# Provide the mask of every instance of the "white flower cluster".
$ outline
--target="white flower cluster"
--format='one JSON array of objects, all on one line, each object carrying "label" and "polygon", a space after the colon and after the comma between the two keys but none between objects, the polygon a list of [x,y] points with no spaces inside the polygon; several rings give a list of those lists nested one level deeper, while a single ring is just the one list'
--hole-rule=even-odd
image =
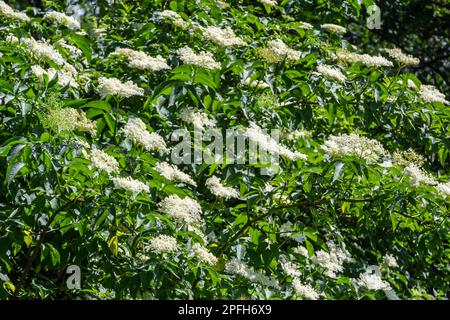
[{"label": "white flower cluster", "polygon": [[68,51],[73,55],[77,57],[82,56],[82,51],[78,48],[75,46],[68,44],[64,38],[62,38],[56,42],[56,44]]},{"label": "white flower cluster", "polygon": [[215,61],[212,54],[208,52],[202,52],[197,54],[189,47],[185,46],[185,47],[178,49],[176,52],[180,58],[183,63],[193,65],[210,70],[220,69],[221,66],[220,63]]},{"label": "white flower cluster", "polygon": [[240,83],[242,83],[244,85],[250,86],[251,88],[258,89],[262,90],[263,89],[269,88],[269,84],[267,82],[260,80],[252,80],[250,79],[252,78],[248,77]]},{"label": "white flower cluster", "polygon": [[70,107],[65,108],[59,108],[51,109],[44,114],[44,118],[47,125],[59,131],[66,130],[71,131],[76,130],[84,132],[88,132],[92,135],[94,135],[96,131],[96,121],[93,121],[87,118],[85,113]]},{"label": "white flower cluster", "polygon": [[294,252],[299,254],[307,258],[309,257],[309,254],[307,249],[303,246],[298,246],[294,248]]},{"label": "white flower cluster", "polygon": [[159,55],[155,57],[148,56],[145,52],[140,51],[136,51],[132,49],[126,48],[116,48],[114,52],[110,55],[115,55],[124,57],[128,59],[128,67],[143,70],[149,70],[155,72],[157,71],[170,69],[170,67],[167,63],[166,60]]},{"label": "white flower cluster", "polygon": [[373,56],[366,54],[360,54],[344,50],[340,50],[335,54],[338,60],[343,62],[352,64],[353,63],[360,62],[365,65],[371,67],[392,67],[393,63],[385,58],[381,56]]},{"label": "white flower cluster", "polygon": [[130,118],[124,128],[120,129],[128,139],[129,139],[134,143],[142,146],[149,152],[153,151],[157,151],[161,154],[165,154],[169,151],[163,138],[158,134],[154,132],[151,133],[147,131],[145,123],[141,119],[137,118]]},{"label": "white flower cluster", "polygon": [[446,98],[444,94],[440,92],[437,88],[431,85],[421,85],[420,89],[419,94],[422,99],[427,102],[439,102],[447,105],[450,104],[450,102],[446,100]]},{"label": "white flower cluster", "polygon": [[130,177],[113,177],[112,180],[114,184],[115,189],[123,189],[130,192],[134,194],[138,194],[143,191],[144,192],[148,193],[149,191],[149,186],[148,186],[140,181],[132,178]]},{"label": "white flower cluster", "polygon": [[336,275],[344,270],[343,266],[345,262],[352,262],[353,260],[350,255],[348,251],[338,246],[331,242],[327,243],[329,250],[329,252],[322,250],[317,251],[311,259],[313,263],[325,269],[325,275],[334,278],[336,277]]},{"label": "white flower cluster", "polygon": [[178,169],[175,165],[172,165],[166,162],[160,162],[156,164],[155,169],[157,172],[168,180],[173,181],[177,181],[181,182],[195,186],[197,186],[196,182],[192,180],[192,178],[187,174]]},{"label": "white flower cluster", "polygon": [[119,172],[119,164],[115,158],[109,155],[103,151],[96,148],[92,148],[91,153],[90,159],[93,165],[93,166],[110,174],[114,172]]},{"label": "white flower cluster", "polygon": [[211,191],[211,193],[218,197],[224,198],[224,199],[228,200],[232,198],[238,198],[240,197],[240,193],[236,190],[230,187],[227,187],[223,185],[218,177],[214,176],[211,177],[207,179],[205,184],[207,188]]},{"label": "white flower cluster", "polygon": [[198,129],[210,128],[215,126],[214,121],[215,120],[210,119],[207,114],[201,112],[197,112],[192,108],[184,108],[180,113],[180,117],[183,121],[194,125],[195,128]]},{"label": "white flower cluster", "polygon": [[63,65],[67,63],[58,51],[56,51],[54,47],[45,40],[40,40],[36,41],[35,39],[31,38],[25,38],[22,43],[26,44],[27,48],[35,58],[39,60],[42,59],[46,59],[50,60],[59,65]]},{"label": "white flower cluster", "polygon": [[195,200],[187,196],[182,198],[176,195],[170,195],[162,200],[158,205],[161,212],[166,214],[170,217],[178,221],[188,224],[198,224],[201,220],[201,212],[202,212],[200,204]]},{"label": "white flower cluster", "polygon": [[373,270],[366,270],[364,273],[360,274],[359,278],[356,280],[356,284],[369,290],[390,290],[391,288],[390,284],[383,280],[382,280],[381,276],[373,272]]},{"label": "white flower cluster", "polygon": [[294,289],[297,295],[301,298],[311,300],[317,300],[320,298],[321,294],[316,291],[313,287],[307,284],[303,284],[300,279],[296,278],[295,278],[292,283]]},{"label": "white flower cluster", "polygon": [[224,29],[218,27],[212,26],[208,26],[204,31],[203,35],[207,39],[222,47],[241,46],[246,44],[242,39],[236,36],[232,29],[228,27]]},{"label": "white flower cluster", "polygon": [[183,20],[183,18],[177,13],[171,10],[165,10],[163,11],[158,13],[160,17],[166,20],[171,22],[176,26],[184,30],[186,30],[190,28],[192,24],[188,21]]},{"label": "white flower cluster", "polygon": [[209,265],[215,265],[218,261],[217,257],[215,256],[211,253],[204,247],[201,245],[197,243],[193,245],[193,250],[195,254],[200,261],[204,262]]},{"label": "white flower cluster", "polygon": [[414,165],[419,167],[423,167],[422,166],[425,160],[423,156],[419,154],[418,154],[413,150],[411,148],[405,151],[403,150],[398,150],[394,151],[392,155],[392,159],[396,165],[405,166]]},{"label": "white flower cluster", "polygon": [[275,39],[277,40],[272,40],[268,42],[268,49],[272,51],[275,54],[284,58],[286,58],[286,60],[293,61],[299,60],[301,56],[300,52],[290,48],[280,39]]},{"label": "white flower cluster", "polygon": [[281,263],[281,266],[284,272],[287,276],[296,277],[300,277],[302,272],[298,271],[298,265],[288,261]]},{"label": "white flower cluster", "polygon": [[80,28],[80,23],[74,18],[63,13],[58,12],[54,11],[50,11],[45,14],[43,18],[65,26],[69,28],[78,29]]},{"label": "white flower cluster", "polygon": [[390,57],[401,63],[405,65],[410,65],[414,66],[419,64],[420,63],[419,59],[412,56],[404,53],[401,49],[397,48],[390,49],[385,47],[384,51],[387,52]]},{"label": "white flower cluster", "polygon": [[5,38],[6,43],[11,44],[18,44],[20,42],[19,38],[18,38],[13,34],[8,34]]},{"label": "white flower cluster", "polygon": [[345,34],[347,31],[347,29],[346,28],[339,25],[333,24],[323,24],[322,23],[321,28],[331,33],[341,34]]},{"label": "white flower cluster", "polygon": [[225,1],[219,0],[217,0],[216,3],[217,6],[223,9],[228,9],[230,6],[230,4]]},{"label": "white flower cluster", "polygon": [[311,23],[304,22],[300,22],[300,28],[307,30],[313,29],[314,28],[313,25],[309,24]]},{"label": "white flower cluster", "polygon": [[61,87],[69,86],[78,89],[79,85],[75,79],[71,69],[65,68],[58,70],[50,67],[47,71],[38,65],[33,65],[31,69],[34,75],[41,81],[43,82],[45,74],[50,81],[57,76],[57,82]]},{"label": "white flower cluster", "polygon": [[298,160],[296,159],[306,160],[307,156],[297,151],[292,151],[280,144],[264,132],[260,127],[253,123],[249,126],[251,127],[246,128],[245,135],[247,137],[260,148],[272,153],[280,155],[292,160]]},{"label": "white flower cluster", "polygon": [[[283,193],[284,192],[280,189],[274,191],[275,187],[268,182],[266,182],[263,190],[264,194],[273,193],[271,197],[273,201],[282,204],[286,204],[290,202],[289,197],[288,195]],[[289,232],[293,230],[289,227],[291,225],[283,224],[280,229],[280,231],[282,231],[284,235],[289,236]]]},{"label": "white flower cluster", "polygon": [[172,253],[177,251],[178,250],[177,243],[176,239],[174,237],[166,235],[160,235],[156,237],[155,237],[150,240],[149,248],[154,252],[158,254],[168,253]]},{"label": "white flower cluster", "polygon": [[122,83],[118,78],[112,78],[100,77],[98,81],[99,82],[97,90],[103,96],[111,95],[112,96],[117,96],[127,98],[133,96],[144,96],[144,89],[140,88],[135,84],[131,81],[126,81],[128,82]]},{"label": "white flower cluster", "polygon": [[436,187],[437,191],[444,197],[450,197],[450,182],[446,182],[448,183],[439,183]]},{"label": "white flower cluster", "polygon": [[397,261],[395,257],[391,254],[387,254],[383,256],[383,265],[385,265],[387,267],[394,268],[398,268],[399,266]]},{"label": "white flower cluster", "polygon": [[318,73],[326,78],[339,81],[340,82],[345,82],[346,78],[346,77],[339,69],[326,65],[320,65],[316,68]]},{"label": "white flower cluster", "polygon": [[226,271],[234,274],[239,275],[253,282],[255,282],[268,287],[278,288],[279,286],[277,281],[261,273],[256,271],[251,267],[246,264],[242,261],[234,258],[227,262],[225,269]]},{"label": "white flower cluster", "polygon": [[7,4],[4,1],[0,0],[0,15],[11,19],[18,20],[26,22],[30,21],[30,19],[25,13],[19,12],[16,11]]},{"label": "white flower cluster", "polygon": [[269,6],[272,7],[277,5],[277,1],[275,0],[259,0],[260,2]]},{"label": "white flower cluster", "polygon": [[334,157],[351,156],[359,157],[367,161],[372,162],[378,160],[379,158],[387,153],[383,146],[378,141],[361,136],[357,134],[342,134],[335,136],[333,135],[329,136],[322,146],[322,149],[328,154]]},{"label": "white flower cluster", "polygon": [[437,183],[433,177],[418,166],[414,164],[411,164],[404,168],[404,175],[409,177],[411,185],[415,186],[419,186],[420,184],[433,185],[437,184]]}]

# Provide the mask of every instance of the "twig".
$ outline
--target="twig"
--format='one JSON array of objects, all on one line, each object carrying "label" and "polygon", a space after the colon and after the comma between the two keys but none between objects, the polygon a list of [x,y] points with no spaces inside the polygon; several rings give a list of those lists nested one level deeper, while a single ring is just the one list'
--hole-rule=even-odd
[{"label": "twig", "polygon": [[43,229],[39,235],[39,238],[33,250],[31,255],[28,257],[25,268],[23,270],[19,278],[18,283],[13,294],[12,299],[14,300],[18,298],[18,295],[23,286],[32,267],[33,263],[37,256],[43,243],[45,237],[49,230],[50,226],[56,217],[59,213],[65,210],[75,201],[80,200],[76,199],[66,204],[58,209],[54,213],[49,219]]},{"label": "twig", "polygon": [[[322,199],[318,200],[305,200],[298,202],[292,204],[279,206],[269,209],[267,213],[248,220],[233,236],[231,236],[221,248],[222,253],[226,247],[231,243],[237,239],[250,227],[256,222],[261,220],[265,218],[271,214],[273,210],[285,209],[288,208],[306,206],[314,206],[322,204],[331,201],[328,199]],[[343,202],[350,202],[354,203],[363,202],[371,202],[375,200],[375,198],[369,198],[365,199],[337,199],[334,201]]]}]

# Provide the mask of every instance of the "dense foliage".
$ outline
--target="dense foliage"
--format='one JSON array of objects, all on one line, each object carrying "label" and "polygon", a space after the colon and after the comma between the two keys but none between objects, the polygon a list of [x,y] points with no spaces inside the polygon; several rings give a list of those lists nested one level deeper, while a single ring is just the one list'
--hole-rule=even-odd
[{"label": "dense foliage", "polygon": [[[442,92],[406,71],[421,65],[418,60],[391,47],[386,50],[380,43],[364,44],[364,51],[355,41],[373,32],[361,25],[371,1],[305,1],[124,0],[118,1],[78,1],[75,7],[58,0],[20,7],[22,13],[0,2],[0,298],[107,298],[208,299],[445,299],[450,291],[450,230],[449,215],[450,121],[449,104]],[[172,134],[184,128],[192,135],[212,127],[221,131],[238,126],[249,140],[256,140],[267,149],[279,148],[280,170],[267,174],[264,163],[174,163],[171,151],[178,142]],[[81,268],[81,289],[68,289],[66,268],[75,265]],[[263,130],[281,129],[280,142],[268,139]],[[203,141],[201,148],[207,152],[210,141]],[[76,19],[55,12],[73,14]]]}]

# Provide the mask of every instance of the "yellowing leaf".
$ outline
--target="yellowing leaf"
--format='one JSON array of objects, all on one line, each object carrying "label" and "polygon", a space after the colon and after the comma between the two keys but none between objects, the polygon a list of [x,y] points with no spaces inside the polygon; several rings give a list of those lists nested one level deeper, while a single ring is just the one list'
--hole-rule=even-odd
[{"label": "yellowing leaf", "polygon": [[118,255],[118,237],[116,236],[114,236],[109,240],[108,245],[112,253],[116,256]]}]

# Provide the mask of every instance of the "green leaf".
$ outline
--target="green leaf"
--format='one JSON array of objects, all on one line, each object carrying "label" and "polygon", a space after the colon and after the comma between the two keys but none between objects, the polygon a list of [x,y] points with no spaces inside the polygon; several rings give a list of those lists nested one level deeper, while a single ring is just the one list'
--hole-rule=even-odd
[{"label": "green leaf", "polygon": [[214,78],[212,74],[203,70],[198,70],[195,75],[194,82],[203,84],[212,89],[215,90],[217,89],[217,86],[215,82]]},{"label": "green leaf", "polygon": [[41,134],[40,141],[42,142],[46,142],[50,140],[50,134],[47,132],[45,132]]},{"label": "green leaf", "polygon": [[113,236],[108,242],[108,246],[115,257],[116,256],[118,255],[118,238],[117,236]]},{"label": "green leaf", "polygon": [[96,101],[91,101],[83,105],[81,108],[93,108],[102,110],[106,112],[110,112],[111,111],[111,107],[109,103],[101,100],[94,100]]},{"label": "green leaf", "polygon": [[335,166],[333,178],[333,182],[337,180],[340,176],[345,165],[345,164],[341,162],[337,162]]},{"label": "green leaf", "polygon": [[53,266],[55,266],[60,263],[60,256],[59,252],[53,245],[49,244],[47,244],[47,246],[49,250],[51,262]]},{"label": "green leaf", "polygon": [[66,36],[66,39],[70,42],[75,45],[81,50],[88,61],[89,63],[91,60],[92,55],[91,46],[89,41],[86,37],[73,33],[69,34],[71,35]]},{"label": "green leaf", "polygon": [[6,183],[9,185],[22,168],[25,167],[25,163],[21,162],[18,162],[8,166],[6,173],[7,178]]}]

